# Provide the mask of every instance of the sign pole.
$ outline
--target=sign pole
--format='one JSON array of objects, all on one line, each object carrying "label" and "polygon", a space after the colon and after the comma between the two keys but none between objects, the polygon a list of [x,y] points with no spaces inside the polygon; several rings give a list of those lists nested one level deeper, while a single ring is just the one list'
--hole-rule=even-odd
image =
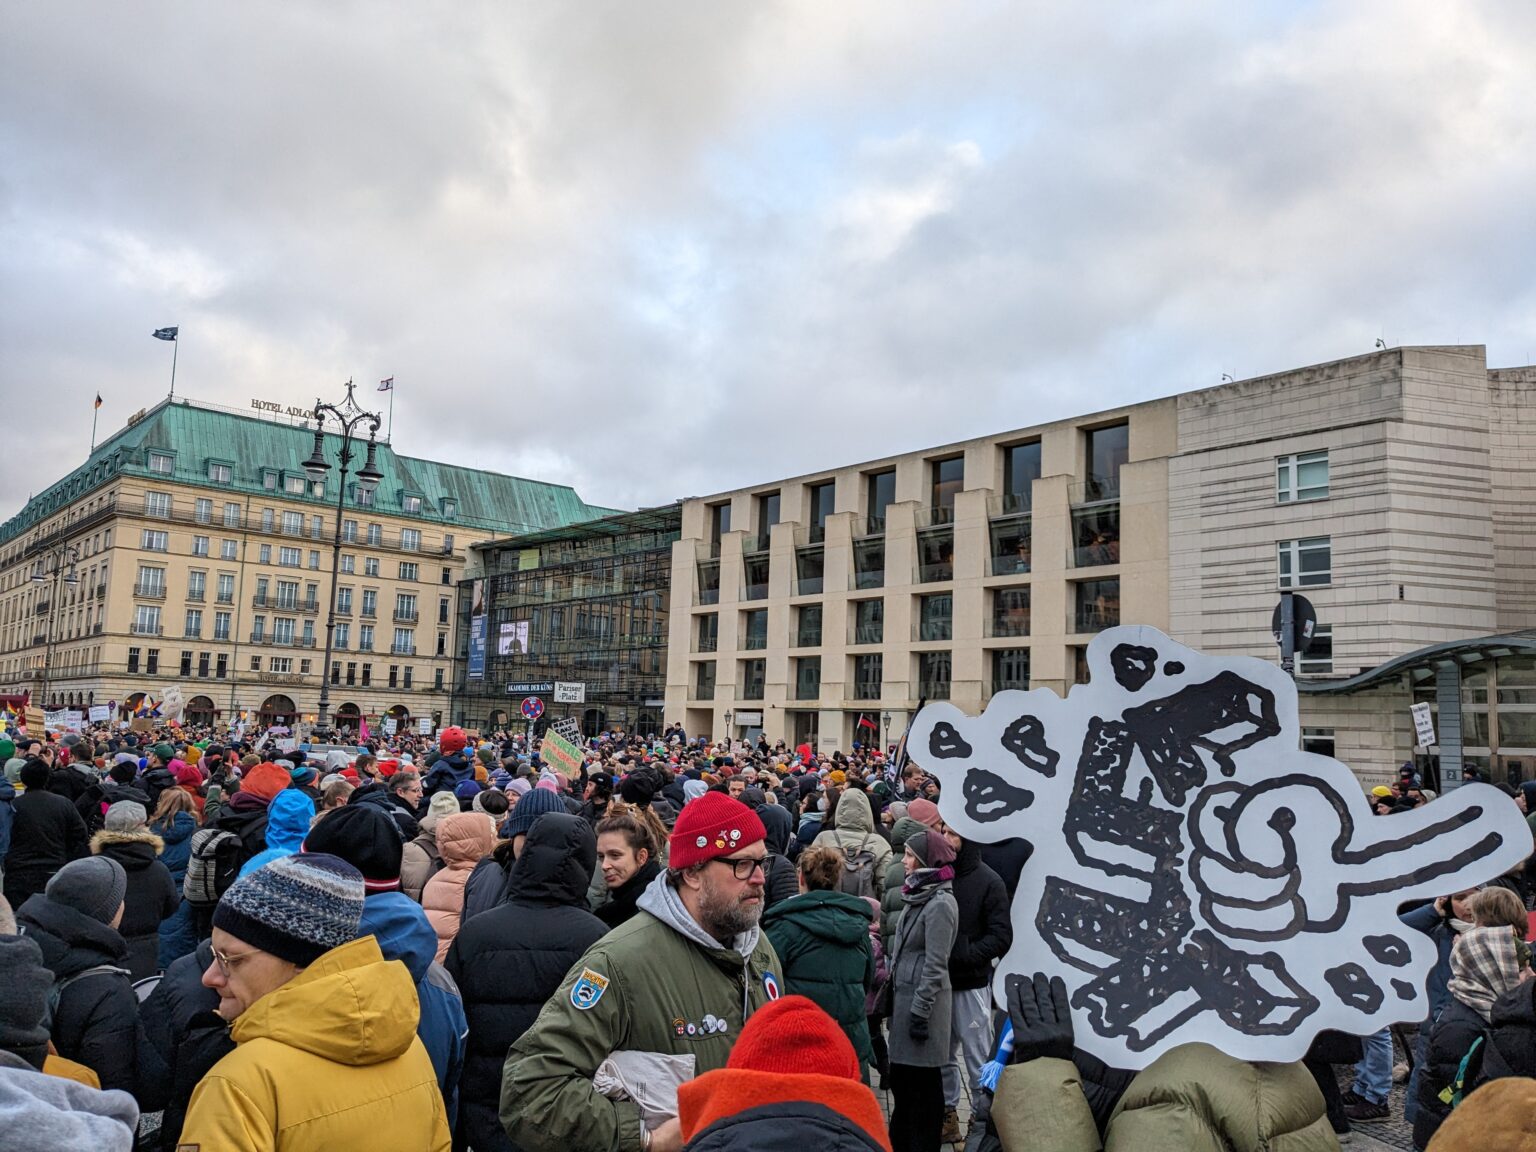
[{"label": "sign pole", "polygon": [[1282,591],[1280,608],[1281,666],[1288,676],[1294,676],[1295,670],[1295,623],[1293,593],[1289,591]]}]

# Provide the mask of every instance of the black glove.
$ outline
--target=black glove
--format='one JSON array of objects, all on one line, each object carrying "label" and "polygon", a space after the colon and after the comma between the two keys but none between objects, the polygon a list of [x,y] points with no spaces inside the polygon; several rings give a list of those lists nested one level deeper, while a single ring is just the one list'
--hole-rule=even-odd
[{"label": "black glove", "polygon": [[908,1029],[910,1037],[918,1043],[925,1043],[929,1038],[929,1019],[912,1014],[909,1018]]},{"label": "black glove", "polygon": [[1005,981],[1013,1039],[1012,1063],[1024,1063],[1040,1057],[1071,1059],[1074,1051],[1074,1035],[1066,987],[1060,977],[1047,978],[1044,973],[1036,972],[1032,980],[1021,975],[1009,975]]}]

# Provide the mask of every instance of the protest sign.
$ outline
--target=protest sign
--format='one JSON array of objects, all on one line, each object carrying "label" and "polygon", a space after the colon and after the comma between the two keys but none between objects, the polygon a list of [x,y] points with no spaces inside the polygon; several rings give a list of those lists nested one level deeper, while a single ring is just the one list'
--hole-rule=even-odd
[{"label": "protest sign", "polygon": [[543,761],[573,779],[579,776],[584,759],[581,749],[563,736],[551,729],[544,734],[540,749],[540,756]]}]

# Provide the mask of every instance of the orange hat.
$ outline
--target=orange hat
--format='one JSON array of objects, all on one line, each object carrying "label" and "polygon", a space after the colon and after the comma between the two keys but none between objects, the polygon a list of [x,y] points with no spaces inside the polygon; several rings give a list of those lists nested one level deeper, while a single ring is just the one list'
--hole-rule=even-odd
[{"label": "orange hat", "polygon": [[241,791],[246,792],[268,803],[289,785],[291,778],[290,771],[270,762],[263,762],[252,768],[243,775],[241,782]]}]

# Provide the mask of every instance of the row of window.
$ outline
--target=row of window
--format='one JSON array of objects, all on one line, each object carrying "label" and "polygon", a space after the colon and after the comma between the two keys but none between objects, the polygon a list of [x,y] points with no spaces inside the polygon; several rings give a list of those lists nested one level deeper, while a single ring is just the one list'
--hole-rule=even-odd
[{"label": "row of window", "polygon": [[[270,491],[280,491],[291,495],[324,498],[326,494],[326,479],[311,479],[306,473],[263,468],[260,472],[263,489]],[[175,453],[151,450],[147,454],[147,466],[150,472],[171,476],[175,471]],[[228,484],[233,483],[233,464],[211,459],[206,461],[204,475],[211,483]],[[418,515],[424,508],[424,498],[419,494],[401,493],[402,511]],[[457,515],[458,503],[455,498],[443,498],[439,504],[442,515],[451,518]],[[356,488],[353,494],[355,502],[362,507],[374,504],[374,492]]]},{"label": "row of window", "polygon": [[[179,673],[182,678],[227,679],[229,672],[228,654],[205,651],[181,650]],[[128,648],[127,671],[131,674],[160,674],[160,648]],[[292,657],[278,656],[265,657],[259,654],[250,656],[249,669],[253,672],[269,672],[275,674],[295,674],[295,662]],[[336,661],[331,665],[331,684],[355,685],[359,683],[359,663]],[[390,664],[388,668],[387,687],[411,689],[415,683],[413,667]],[[368,688],[372,682],[372,663],[362,663],[360,685]],[[300,658],[297,663],[297,675],[312,675],[312,659]],[[434,688],[441,691],[444,686],[444,669],[434,669]]]},{"label": "row of window", "polygon": [[[269,507],[261,510],[260,527],[263,532],[297,536],[309,535],[313,539],[323,539],[325,535],[325,521],[322,515],[310,515],[307,520],[303,513],[295,511],[278,511]],[[383,525],[370,522],[360,535],[358,521],[345,518],[342,522],[342,538],[344,543],[356,543],[360,540],[368,546],[383,547]],[[171,493],[148,491],[145,495],[145,512],[148,517],[172,518],[173,500]],[[214,501],[207,498],[197,498],[194,503],[194,523],[211,525],[215,523]],[[422,531],[416,528],[402,527],[399,531],[398,544],[401,550],[420,551],[422,544]],[[241,506],[240,502],[227,502],[223,504],[221,526],[228,528],[241,528]],[[454,546],[454,535],[445,533],[443,547],[444,552],[451,552]]]}]

